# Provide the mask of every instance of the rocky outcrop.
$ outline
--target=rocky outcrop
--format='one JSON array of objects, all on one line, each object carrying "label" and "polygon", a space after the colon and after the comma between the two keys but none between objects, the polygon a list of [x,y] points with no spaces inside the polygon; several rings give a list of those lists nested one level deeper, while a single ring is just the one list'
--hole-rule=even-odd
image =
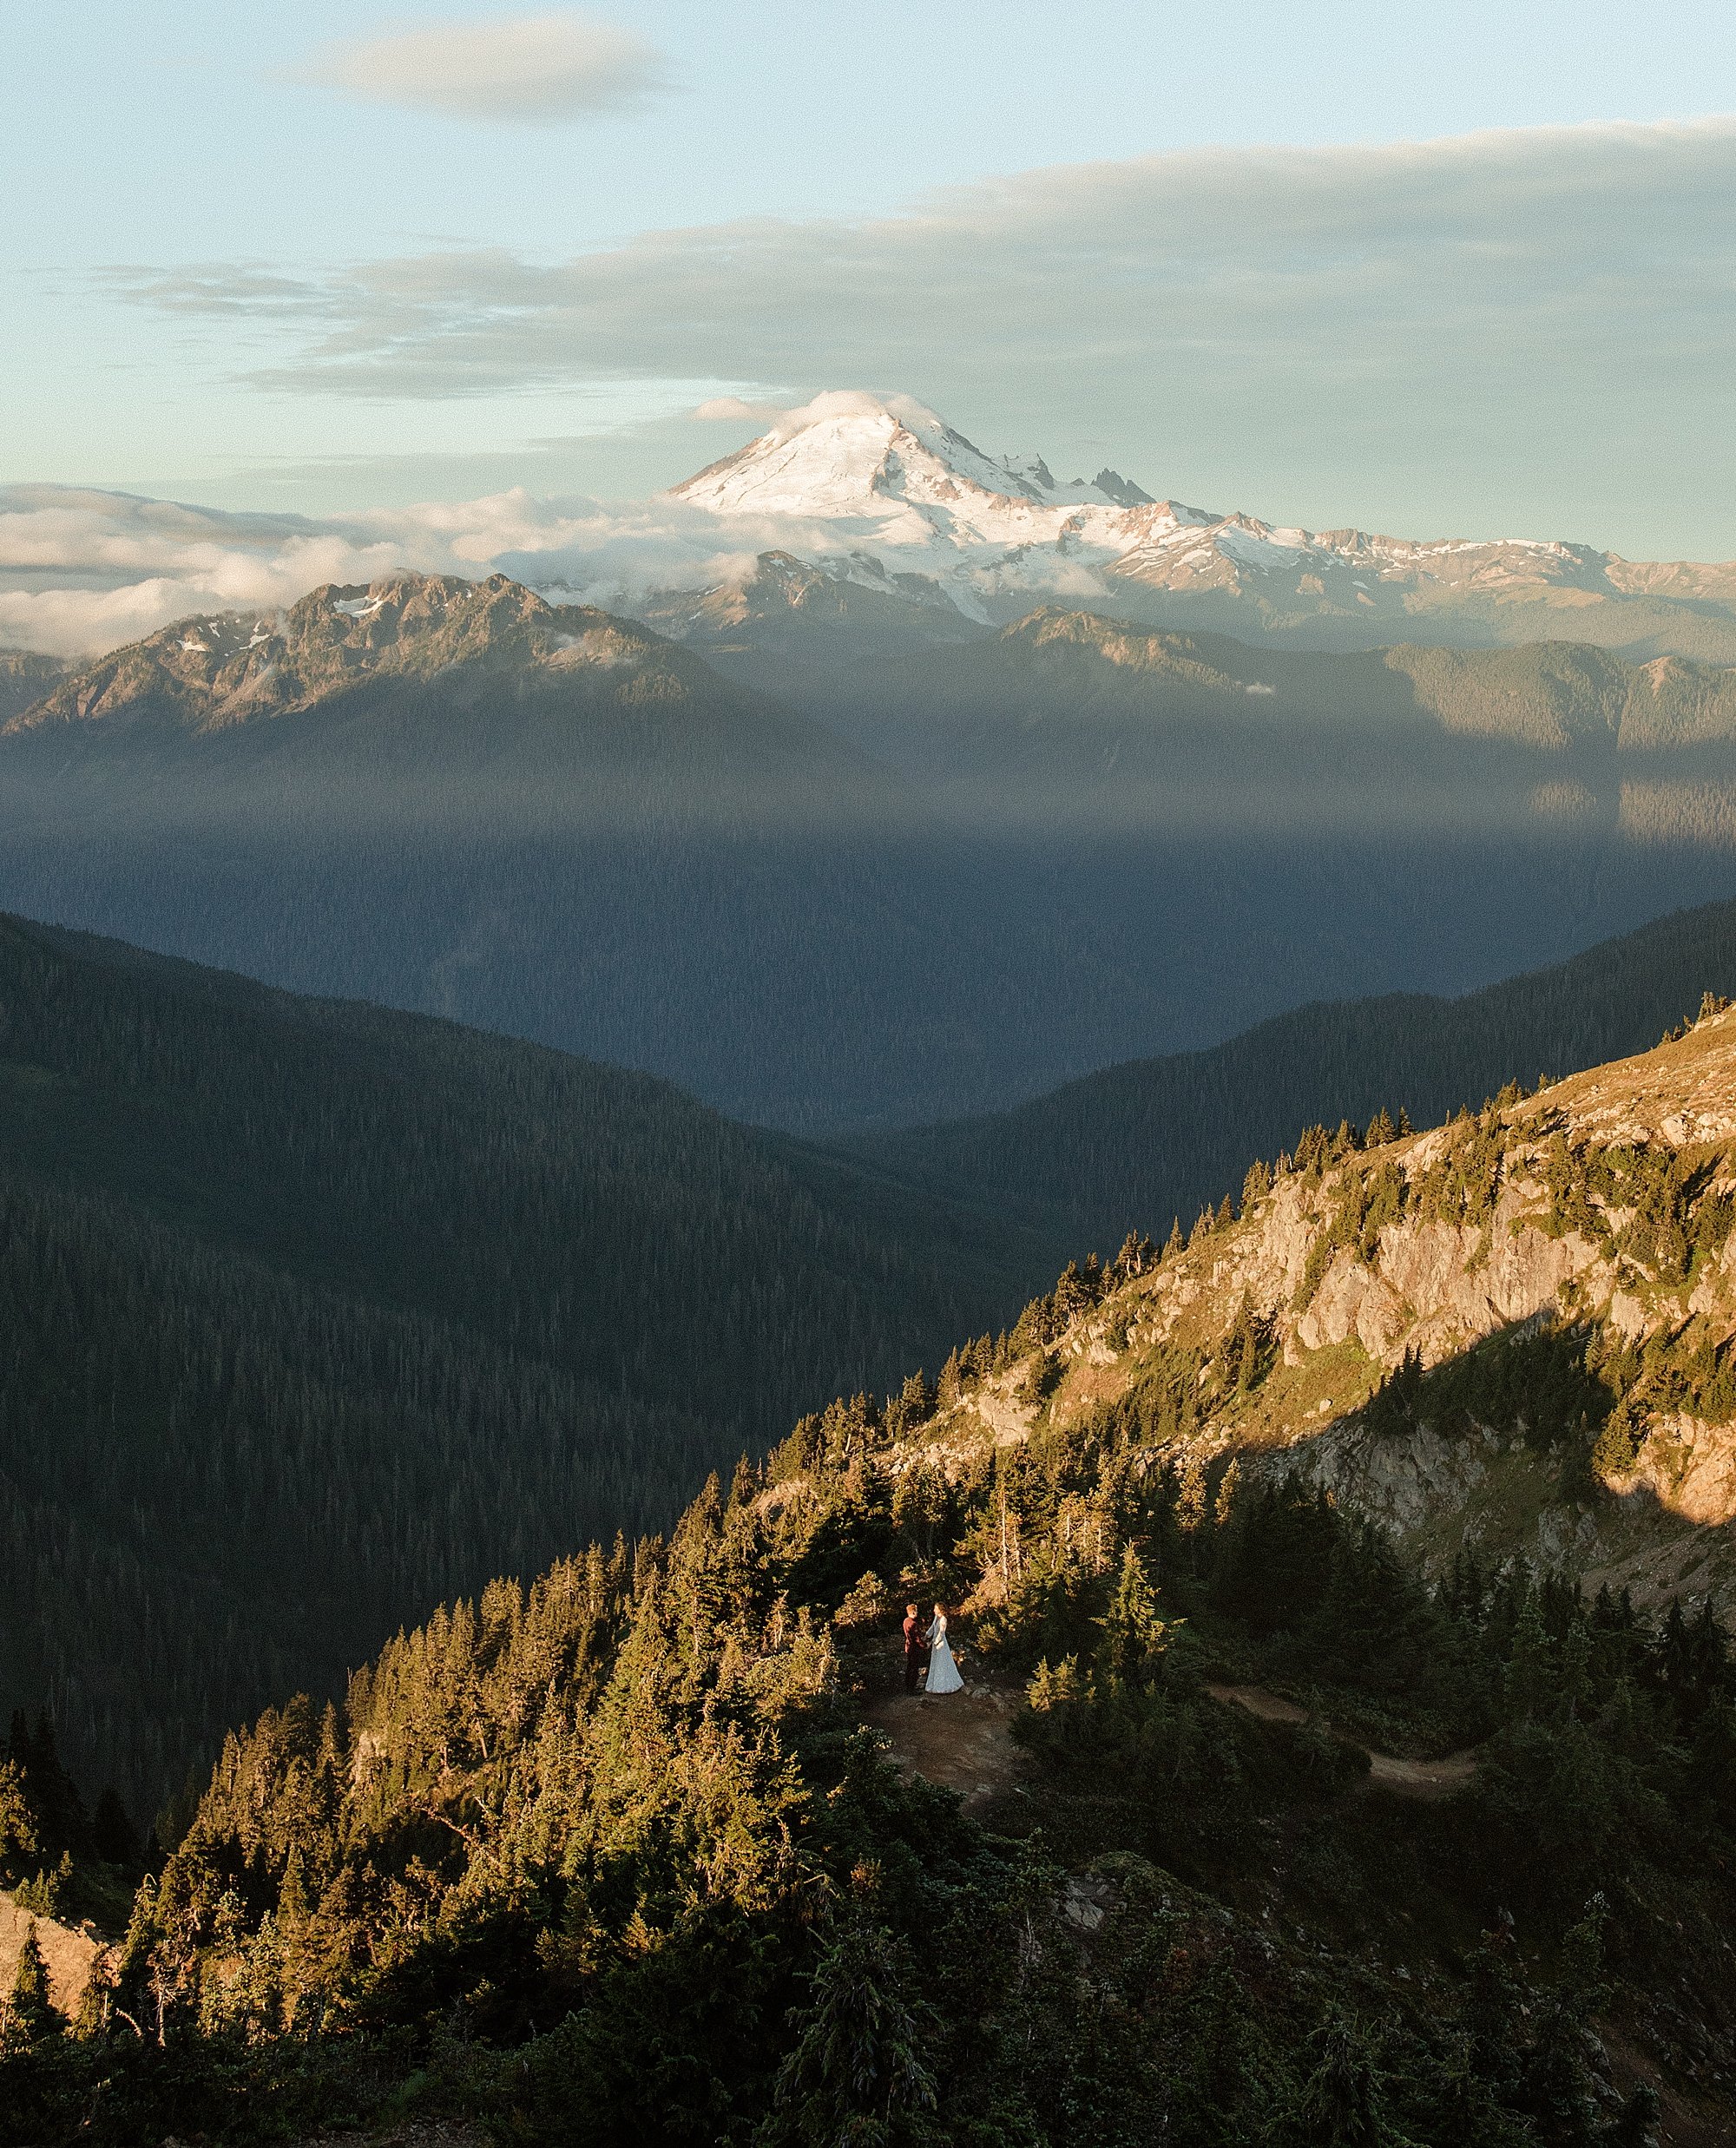
[{"label": "rocky outcrop", "polygon": [[[1430,1132],[1363,1144],[1317,1131],[1271,1173],[1253,1173],[1240,1215],[1203,1216],[1191,1240],[1158,1257],[1134,1252],[1095,1302],[1051,1316],[1049,1420],[1065,1425],[1161,1376],[1194,1404],[1188,1422],[1157,1436],[1177,1467],[1236,1455],[1249,1470],[1293,1473],[1379,1522],[1438,1570],[1461,1548],[1568,1567],[1652,1602],[1686,1593],[1736,1613],[1736,1011],[1714,1011],[1654,1051],[1493,1105]],[[931,1453],[1024,1436],[1036,1418],[1029,1367],[979,1382],[930,1432]],[[1489,1354],[1530,1339],[1556,1354],[1516,1386]],[[1563,1428],[1549,1419],[1547,1383],[1563,1376],[1583,1383],[1588,1407]],[[1489,1376],[1454,1380],[1465,1365]]]}]

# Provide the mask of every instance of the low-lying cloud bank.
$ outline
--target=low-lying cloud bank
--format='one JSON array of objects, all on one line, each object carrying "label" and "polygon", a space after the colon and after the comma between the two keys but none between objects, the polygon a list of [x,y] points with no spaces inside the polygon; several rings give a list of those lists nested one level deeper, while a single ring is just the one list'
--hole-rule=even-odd
[{"label": "low-lying cloud bank", "polygon": [[837,531],[736,517],[727,522],[667,498],[616,507],[586,500],[541,500],[521,489],[464,503],[440,503],[316,520],[290,515],[240,514],[97,490],[19,485],[0,489],[0,644],[63,657],[91,656],[200,612],[280,608],[322,583],[360,584],[400,568],[478,578],[494,571],[602,606],[629,604],[654,589],[709,587],[749,573],[759,550],[793,541],[835,545]]}]

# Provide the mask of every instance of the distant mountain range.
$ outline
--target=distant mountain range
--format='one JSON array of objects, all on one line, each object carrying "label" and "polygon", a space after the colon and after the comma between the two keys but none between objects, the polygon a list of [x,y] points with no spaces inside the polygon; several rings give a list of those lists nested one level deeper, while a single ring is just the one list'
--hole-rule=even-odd
[{"label": "distant mountain range", "polygon": [[[783,416],[761,437],[673,489],[672,498],[751,535],[756,564],[695,593],[684,587],[634,607],[664,630],[711,649],[839,663],[884,637],[895,620],[911,640],[950,639],[960,619],[987,628],[1051,602],[1152,624],[1347,649],[1404,640],[1476,647],[1564,638],[1614,647],[1641,657],[1670,652],[1736,662],[1736,563],[1634,562],[1580,543],[1553,540],[1406,539],[1346,529],[1312,531],[1153,496],[1107,468],[1094,479],[1056,482],[1041,457],[1001,459],[985,454],[913,397],[834,391]],[[818,652],[808,625],[820,590],[788,567],[806,568],[832,586],[819,601],[833,631]],[[534,557],[513,568],[536,580]]]},{"label": "distant mountain range", "polygon": [[[663,1075],[739,1117],[813,1133],[924,1122],[1008,1105],[1113,1062],[1207,1045],[1302,1000],[1404,988],[1460,992],[1683,906],[1736,893],[1736,673],[1680,657],[1635,661],[1581,645],[1328,653],[1159,631],[1049,606],[994,633],[970,627],[924,647],[892,634],[871,661],[806,671],[774,696],[637,621],[547,600],[511,581],[400,575],[314,592],[286,612],[204,614],[69,672],[19,666],[16,694],[48,688],[0,725],[0,905],[288,985],[444,1015]],[[792,563],[779,569],[822,640],[836,584]]]}]

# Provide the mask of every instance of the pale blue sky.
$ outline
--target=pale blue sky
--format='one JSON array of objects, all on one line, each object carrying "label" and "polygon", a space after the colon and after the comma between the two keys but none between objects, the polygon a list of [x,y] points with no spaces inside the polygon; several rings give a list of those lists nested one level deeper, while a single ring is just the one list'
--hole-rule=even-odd
[{"label": "pale blue sky", "polygon": [[[828,385],[905,389],[995,450],[1037,448],[1069,468],[1113,461],[1154,490],[1318,527],[1352,521],[1411,534],[1562,534],[1648,556],[1736,555],[1736,134],[1657,127],[1736,111],[1736,9],[1599,4],[1141,4],[736,0],[733,7],[628,0],[588,12],[641,52],[641,93],[624,108],[523,120],[366,101],[337,85],[372,69],[337,47],[447,23],[515,31],[539,6],[64,4],[0,3],[3,407],[0,482],[73,483],[312,513],[529,486],[544,493],[643,493],[735,445],[753,428],[681,415],[724,388],[798,401]],[[1639,134],[1522,135],[1417,160],[1392,145],[1599,122],[1641,122]],[[1333,160],[1272,158],[1283,146],[1360,149]]]}]

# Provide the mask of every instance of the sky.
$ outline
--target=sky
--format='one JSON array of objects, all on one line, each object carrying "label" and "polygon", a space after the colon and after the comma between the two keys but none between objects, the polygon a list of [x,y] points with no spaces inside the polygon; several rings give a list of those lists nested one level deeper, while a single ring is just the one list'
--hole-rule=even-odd
[{"label": "sky", "polygon": [[[641,498],[744,442],[756,422],[713,412],[853,386],[912,393],[992,452],[1040,452],[1064,476],[1114,465],[1155,493],[1313,529],[1358,525],[1410,535],[1563,535],[1643,558],[1736,556],[1736,9],[1542,0],[1410,8],[1245,0],[1233,10],[1167,0],[838,4],[832,0],[631,0],[588,11],[495,4],[390,6],[1,0],[0,486],[116,489],[231,512],[385,517],[495,496]],[[20,559],[0,513],[0,571],[112,581],[123,531],[89,559],[68,522],[59,557]]]}]

